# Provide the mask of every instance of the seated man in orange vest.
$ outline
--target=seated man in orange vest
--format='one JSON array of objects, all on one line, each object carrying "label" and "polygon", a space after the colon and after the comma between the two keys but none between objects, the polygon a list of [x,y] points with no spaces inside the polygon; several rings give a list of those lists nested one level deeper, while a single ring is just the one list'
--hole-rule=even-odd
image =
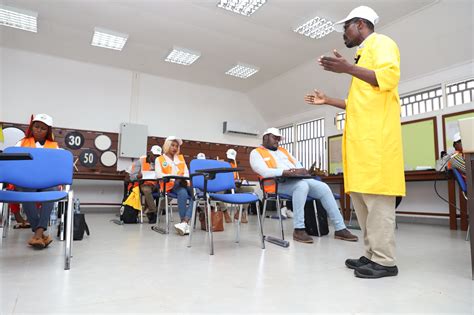
[{"label": "seated man in orange vest", "polygon": [[[130,175],[130,180],[133,181],[139,180],[143,178],[143,171],[155,173],[155,161],[157,157],[161,155],[162,151],[159,145],[153,145],[147,155],[141,157],[136,161],[132,165]],[[156,223],[157,209],[152,193],[157,190],[155,181],[145,181],[140,184],[140,189],[145,197],[145,213],[149,219],[149,223]]]},{"label": "seated man in orange vest", "polygon": [[449,169],[456,168],[461,174],[465,179],[466,177],[466,169],[464,156],[463,151],[462,140],[460,134],[461,133],[456,133],[453,138],[453,146],[455,150],[455,152],[451,155],[450,159],[447,164],[448,168]]},{"label": "seated man in orange vest", "polygon": [[[348,241],[357,241],[358,237],[352,234],[346,227],[343,219],[340,213],[333,194],[328,185],[320,181],[313,179],[290,179],[278,185],[278,192],[292,196],[294,218],[293,223],[294,227],[293,240],[305,243],[312,243],[313,239],[305,232],[304,211],[304,207],[306,202],[307,196],[320,200],[328,215],[335,229],[335,238]],[[278,145],[282,137],[277,128],[269,128],[264,132],[262,146],[253,150],[250,155],[250,163],[253,170],[262,178],[281,176],[309,175],[308,171],[302,167],[302,164],[298,161],[286,150]],[[265,191],[270,193],[275,191],[274,183],[268,181],[264,188]]]}]

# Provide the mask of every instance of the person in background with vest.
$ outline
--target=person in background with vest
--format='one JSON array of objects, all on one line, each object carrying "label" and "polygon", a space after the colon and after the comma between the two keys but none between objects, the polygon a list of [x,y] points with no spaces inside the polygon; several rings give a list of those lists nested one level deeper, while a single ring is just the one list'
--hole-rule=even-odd
[{"label": "person in background with vest", "polygon": [[447,165],[448,169],[456,168],[461,174],[464,178],[465,180],[466,178],[466,166],[463,151],[462,141],[461,138],[460,133],[456,133],[453,138],[453,146],[455,150],[455,151],[451,156],[449,160]]},{"label": "person in background with vest", "polygon": [[324,70],[336,73],[348,74],[352,79],[346,100],[329,97],[315,89],[313,94],[306,95],[305,100],[309,105],[330,105],[347,111],[342,144],[343,171],[345,192],[350,194],[364,236],[365,254],[358,259],[347,259],[345,265],[354,271],[354,276],[362,278],[378,278],[398,275],[395,257],[395,218],[396,196],[405,196],[405,186],[403,152],[398,89],[400,77],[400,54],[397,44],[389,37],[374,32],[374,26],[379,20],[377,13],[367,6],[361,6],[352,10],[348,16],[334,25],[337,31],[342,32],[345,45],[349,48],[357,47],[355,65],[349,62],[334,49],[334,56],[323,56],[317,61]]},{"label": "person in background with vest", "polygon": [[[130,175],[129,177],[132,182],[139,180],[143,178],[143,172],[155,172],[155,159],[162,154],[161,146],[153,145],[147,155],[141,157],[136,161],[132,165]],[[140,190],[145,197],[145,209],[143,209],[149,220],[149,223],[156,223],[157,209],[152,193],[157,191],[155,181],[143,181],[140,185]]]},{"label": "person in background with vest", "polygon": [[[242,178],[240,178],[240,174],[238,172],[234,172],[234,179],[236,187],[235,192],[238,193],[254,193],[254,188],[247,186],[242,186]],[[236,159],[237,153],[235,149],[228,149],[226,153],[227,161],[231,166],[233,168],[237,168],[238,166]],[[244,205],[243,211],[242,212],[241,223],[248,223],[247,215],[248,209],[248,205]],[[228,212],[228,208],[227,207],[223,210],[224,212],[225,223],[232,223],[230,216]],[[238,220],[239,212],[235,210],[234,220]]]},{"label": "person in background with vest", "polygon": [[[357,241],[358,237],[354,235],[347,229],[332,192],[327,184],[314,179],[290,179],[278,185],[278,192],[292,196],[294,218],[293,223],[294,227],[293,238],[296,241],[306,243],[313,243],[313,239],[305,232],[304,211],[307,195],[320,200],[328,215],[335,229],[335,238],[347,241]],[[250,164],[253,171],[263,178],[281,176],[286,176],[309,175],[308,171],[285,149],[278,146],[279,141],[283,138],[277,128],[269,128],[264,132],[262,146],[251,151],[250,158]],[[264,190],[269,193],[275,192],[275,186],[273,182],[267,181],[268,185],[264,186]]]},{"label": "person in background with vest", "polygon": [[[182,140],[173,136],[169,136],[165,141],[163,148],[164,154],[156,159],[156,168],[157,178],[162,178],[168,175],[173,175],[189,177],[189,171],[183,156],[180,153],[180,147],[183,143]],[[178,234],[183,236],[189,234],[190,228],[189,221],[192,215],[193,202],[192,197],[192,191],[186,180],[180,180],[176,181],[172,180],[165,186],[166,192],[174,192],[177,196],[179,213],[181,222],[174,225]],[[163,183],[160,183],[160,189],[163,190]]]},{"label": "person in background with vest", "polygon": [[[28,242],[29,245],[37,249],[44,249],[53,242],[51,236],[45,235],[48,225],[51,213],[54,206],[54,202],[46,202],[44,203],[23,203],[22,206],[26,214],[34,234]],[[46,114],[37,114],[31,121],[24,138],[15,145],[18,147],[42,148],[55,149],[59,149],[58,144],[54,140],[53,132],[52,131],[53,121],[52,117]],[[15,190],[20,191],[54,191],[59,188],[55,187],[39,190],[33,190],[19,187],[15,187]]]}]

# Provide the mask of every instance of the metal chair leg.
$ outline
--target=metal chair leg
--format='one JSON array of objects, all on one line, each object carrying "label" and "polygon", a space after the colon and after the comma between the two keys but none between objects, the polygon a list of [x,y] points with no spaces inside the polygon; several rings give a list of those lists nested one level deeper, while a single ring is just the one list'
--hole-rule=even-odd
[{"label": "metal chair leg", "polygon": [[259,205],[257,200],[256,205],[257,217],[258,223],[258,227],[260,232],[260,236],[262,249],[265,249],[265,241],[263,231],[263,225],[261,219]]},{"label": "metal chair leg", "polygon": [[466,241],[469,241],[470,239],[470,227],[471,229],[470,225],[468,225],[466,239]]},{"label": "metal chair leg", "polygon": [[242,216],[243,205],[239,205],[239,212],[237,225],[236,242],[237,243],[239,243],[240,239],[241,220]]},{"label": "metal chair leg", "polygon": [[6,238],[9,225],[9,217],[10,215],[9,210],[8,203],[2,203],[2,238]]},{"label": "metal chair leg", "polygon": [[65,265],[64,269],[69,271],[70,267],[72,254],[72,237],[74,220],[73,217],[73,191],[69,191],[68,196],[67,208],[67,212],[66,219],[67,217],[66,229],[66,233],[65,237],[66,241],[65,248]]},{"label": "metal chair leg", "polygon": [[277,194],[277,196],[276,199],[278,216],[280,225],[281,233],[281,239],[284,240],[284,231],[282,219],[281,212],[280,199]]},{"label": "metal chair leg", "polygon": [[313,200],[313,204],[315,215],[317,229],[318,235],[320,238],[321,236],[319,222],[318,218],[318,214],[316,200]]},{"label": "metal chair leg", "polygon": [[212,212],[211,206],[209,201],[209,197],[206,197],[207,219],[208,225],[207,224],[209,237],[210,255],[214,255],[213,236],[212,228],[211,215],[211,210]]},{"label": "metal chair leg", "polygon": [[168,197],[165,193],[165,204],[166,226],[165,228],[166,234],[169,234],[170,221],[169,212],[169,206],[168,201],[169,203]]},{"label": "metal chair leg", "polygon": [[263,227],[264,222],[266,215],[267,199],[268,198],[264,198],[263,205],[262,220],[262,229]]},{"label": "metal chair leg", "polygon": [[66,203],[64,202],[59,202],[58,206],[58,210],[60,213],[60,220],[58,228],[59,228],[59,239],[60,241],[64,241],[65,239],[65,223],[66,215],[65,217],[66,212],[65,205],[66,207]]}]

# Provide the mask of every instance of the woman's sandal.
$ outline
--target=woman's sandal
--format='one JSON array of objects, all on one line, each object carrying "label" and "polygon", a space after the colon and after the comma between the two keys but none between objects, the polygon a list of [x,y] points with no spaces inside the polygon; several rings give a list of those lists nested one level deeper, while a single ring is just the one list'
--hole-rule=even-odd
[{"label": "woman's sandal", "polygon": [[28,222],[24,222],[22,223],[18,223],[13,226],[13,229],[27,229],[31,228],[31,226]]}]

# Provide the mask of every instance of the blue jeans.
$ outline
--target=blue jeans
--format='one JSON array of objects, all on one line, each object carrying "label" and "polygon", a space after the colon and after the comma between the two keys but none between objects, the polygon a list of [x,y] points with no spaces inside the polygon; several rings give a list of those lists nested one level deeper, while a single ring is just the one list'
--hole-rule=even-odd
[{"label": "blue jeans", "polygon": [[339,210],[333,194],[328,185],[323,182],[312,179],[302,179],[300,180],[287,180],[286,182],[278,184],[278,192],[283,194],[292,195],[292,200],[294,217],[293,222],[294,228],[305,228],[304,217],[304,204],[305,206],[307,196],[320,200],[328,215],[336,231],[338,231],[346,228],[343,218]]},{"label": "blue jeans", "polygon": [[[36,203],[22,203],[23,209],[31,226],[33,232],[35,232],[37,228],[43,228],[46,232],[49,222],[51,213],[53,209],[54,202],[47,202],[41,203],[41,207],[39,209],[36,205]],[[30,189],[17,187],[14,189],[18,191],[29,192],[54,191],[57,191],[59,188],[55,187],[44,189]]]},{"label": "blue jeans", "polygon": [[[171,191],[177,195],[179,213],[181,221],[186,220],[186,221],[190,220],[192,215],[193,201],[191,197],[192,195],[192,189],[188,187],[182,187],[178,184],[180,183],[176,183]],[[189,199],[189,204],[187,204],[187,203]]]}]

